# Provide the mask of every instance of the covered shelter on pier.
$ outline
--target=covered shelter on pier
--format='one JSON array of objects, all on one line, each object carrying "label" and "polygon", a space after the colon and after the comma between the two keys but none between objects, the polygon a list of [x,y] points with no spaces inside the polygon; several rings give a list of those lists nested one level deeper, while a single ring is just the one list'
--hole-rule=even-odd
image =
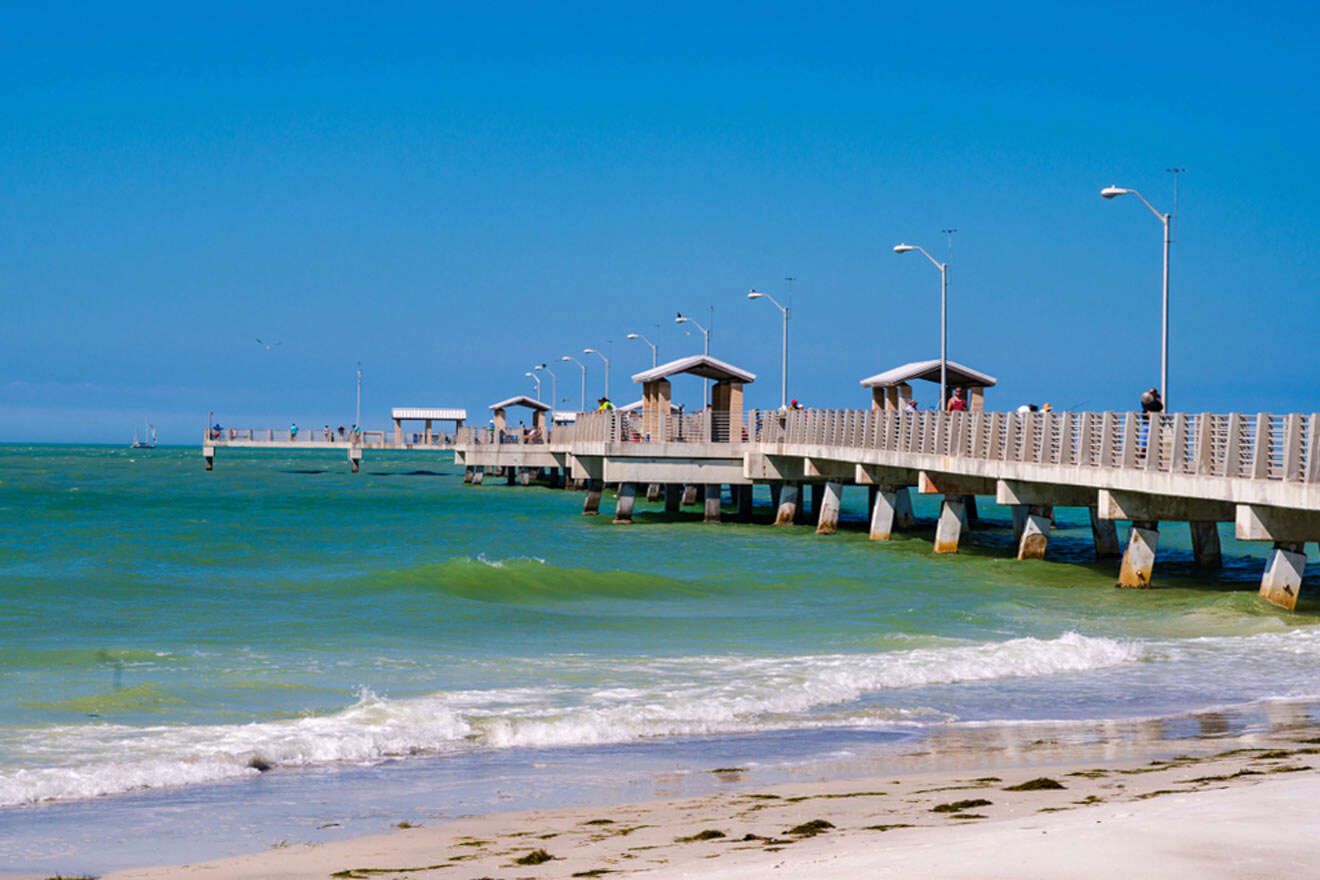
[{"label": "covered shelter on pier", "polygon": [[632,381],[642,385],[643,430],[653,436],[664,437],[661,427],[672,408],[671,376],[683,374],[690,374],[714,381],[710,399],[712,432],[710,439],[716,442],[728,442],[732,439],[740,439],[742,431],[743,387],[756,380],[755,374],[714,358],[708,355],[695,355],[667,362],[632,376]]},{"label": "covered shelter on pier", "polygon": [[489,405],[493,415],[494,426],[497,434],[506,428],[506,410],[515,406],[521,406],[532,410],[532,426],[534,430],[541,430],[549,426],[546,423],[547,415],[553,408],[549,405],[524,395],[520,395]]},{"label": "covered shelter on pier", "polygon": [[[916,380],[931,381],[938,386],[940,382],[941,364],[940,358],[905,364],[861,380],[860,385],[872,389],[872,409],[894,410],[907,407],[912,399],[911,381]],[[997,378],[951,360],[946,360],[946,384],[950,394],[958,387],[967,391],[967,407],[969,411],[980,411],[984,409],[984,390],[996,384]],[[935,409],[943,409],[944,401]]]},{"label": "covered shelter on pier", "polygon": [[395,407],[390,411],[393,422],[395,443],[400,444],[404,443],[403,421],[424,421],[424,442],[428,444],[432,442],[432,427],[434,421],[454,421],[455,433],[467,419],[466,409],[458,408]]}]

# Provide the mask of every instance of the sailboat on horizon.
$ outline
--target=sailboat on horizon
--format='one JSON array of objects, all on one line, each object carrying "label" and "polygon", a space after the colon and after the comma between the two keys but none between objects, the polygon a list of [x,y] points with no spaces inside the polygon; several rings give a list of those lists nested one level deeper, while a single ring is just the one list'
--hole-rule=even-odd
[{"label": "sailboat on horizon", "polygon": [[152,424],[145,424],[142,439],[135,428],[133,441],[130,448],[137,449],[151,449],[156,447],[157,443],[157,437],[156,430]]}]

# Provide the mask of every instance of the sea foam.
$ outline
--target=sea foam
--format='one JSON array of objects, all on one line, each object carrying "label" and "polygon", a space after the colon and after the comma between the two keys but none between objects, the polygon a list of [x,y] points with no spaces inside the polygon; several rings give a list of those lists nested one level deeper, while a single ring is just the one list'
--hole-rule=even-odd
[{"label": "sea foam", "polygon": [[184,785],[256,775],[266,768],[373,762],[416,754],[437,754],[475,748],[550,747],[626,742],[646,738],[853,725],[882,726],[906,723],[922,712],[879,711],[856,704],[867,693],[920,686],[1083,671],[1141,660],[1142,645],[1069,633],[1052,640],[1025,638],[994,643],[867,654],[629,658],[552,657],[536,661],[540,687],[446,691],[403,698],[382,697],[364,689],[354,704],[330,714],[238,725],[168,725],[139,727],[102,723],[46,727],[10,737],[3,750],[25,757],[23,769],[0,769],[0,805],[92,797],[149,788]]}]

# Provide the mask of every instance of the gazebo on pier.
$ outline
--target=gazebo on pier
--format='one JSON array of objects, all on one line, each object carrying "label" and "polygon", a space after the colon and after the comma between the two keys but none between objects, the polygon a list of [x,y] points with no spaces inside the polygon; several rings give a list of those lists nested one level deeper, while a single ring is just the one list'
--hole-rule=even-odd
[{"label": "gazebo on pier", "polygon": [[642,385],[643,431],[654,437],[665,437],[664,426],[672,408],[670,376],[689,374],[715,381],[711,391],[711,442],[725,442],[742,437],[743,386],[756,380],[756,375],[707,355],[694,355],[667,362],[632,376],[632,381]]},{"label": "gazebo on pier", "polygon": [[524,395],[519,395],[493,404],[489,407],[493,414],[494,426],[497,438],[505,430],[507,421],[507,409],[516,406],[521,406],[532,410],[532,428],[536,431],[542,431],[549,426],[547,414],[551,412],[552,406]]},{"label": "gazebo on pier", "polygon": [[[912,389],[909,383],[914,380],[927,380],[939,385],[941,360],[937,359],[905,364],[862,380],[860,385],[872,389],[872,408],[891,410],[905,408],[912,399]],[[946,384],[950,393],[957,388],[967,389],[967,407],[970,412],[984,410],[984,390],[996,384],[997,378],[948,359],[946,363]],[[937,409],[943,409],[945,402],[941,401]]]}]

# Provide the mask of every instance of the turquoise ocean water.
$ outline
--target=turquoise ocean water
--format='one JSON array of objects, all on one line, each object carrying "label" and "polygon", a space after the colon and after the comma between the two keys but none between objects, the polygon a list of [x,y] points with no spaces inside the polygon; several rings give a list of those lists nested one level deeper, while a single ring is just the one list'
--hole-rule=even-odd
[{"label": "turquoise ocean water", "polygon": [[[0,451],[0,865],[98,869],[143,858],[127,838],[97,847],[97,816],[154,829],[166,813],[227,830],[203,855],[269,846],[260,831],[279,819],[371,833],[438,791],[458,792],[452,805],[547,804],[590,779],[651,777],[727,759],[747,766],[814,762],[876,743],[995,723],[1145,718],[1320,695],[1320,631],[1315,603],[1288,615],[1254,595],[1264,549],[1224,537],[1226,570],[1209,576],[1193,571],[1185,525],[1166,528],[1152,592],[1114,590],[1115,562],[1093,563],[1084,511],[1064,510],[1046,563],[1013,561],[1007,510],[982,504],[983,524],[957,556],[931,556],[929,523],[884,545],[866,540],[863,490],[844,497],[845,530],[832,538],[767,525],[769,496],[758,490],[758,523],[704,526],[695,512],[672,522],[644,502],[632,528],[581,515],[581,494],[533,487],[466,487],[448,455],[370,453],[357,475],[334,453],[271,454],[224,451],[208,474],[196,448],[129,449],[7,445]],[[933,501],[917,498],[918,517],[933,517]],[[378,815],[376,825],[340,819]]]}]

